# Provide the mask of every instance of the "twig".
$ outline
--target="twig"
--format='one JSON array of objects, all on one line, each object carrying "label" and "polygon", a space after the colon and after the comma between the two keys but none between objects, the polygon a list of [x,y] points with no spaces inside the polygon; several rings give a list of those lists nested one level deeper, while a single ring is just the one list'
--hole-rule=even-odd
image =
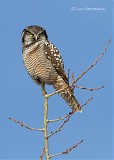
[{"label": "twig", "polygon": [[92,97],[88,99],[82,106],[82,109],[86,104],[87,106],[87,103],[91,101],[93,98]]},{"label": "twig", "polygon": [[82,73],[82,74],[78,76],[78,77],[73,83],[73,84],[77,82],[81,77],[82,79],[82,76],[86,74],[90,69],[94,67],[97,63],[104,55],[111,40],[112,39],[109,39],[102,53],[93,63],[89,68],[86,68],[88,69],[83,72]]},{"label": "twig", "polygon": [[57,133],[58,132],[60,132],[63,126],[68,122],[71,117],[75,112],[69,112],[68,117],[57,130],[53,132],[50,132],[52,133],[48,135],[48,138]]},{"label": "twig", "polygon": [[33,128],[26,125],[22,122],[16,120],[12,118],[8,118],[11,120],[16,123],[20,124],[21,126],[26,128],[27,129],[37,131],[44,131],[43,127],[42,129],[38,128]]},{"label": "twig", "polygon": [[68,81],[69,83],[69,79],[70,75],[69,77],[70,73],[70,69],[68,69]]},{"label": "twig", "polygon": [[74,81],[74,71],[72,74],[72,84]]},{"label": "twig", "polygon": [[43,148],[42,153],[41,157],[40,155],[40,160],[42,160],[43,157],[45,153],[45,148]]},{"label": "twig", "polygon": [[65,88],[60,89],[53,92],[44,96],[48,97],[46,98],[48,98],[54,95],[55,94],[59,93],[60,92],[61,92],[67,88],[69,87],[65,87]]},{"label": "twig", "polygon": [[[47,120],[47,123],[61,121],[59,120],[63,120],[68,117],[69,117],[69,114],[66,115],[62,117],[60,117],[56,119],[51,120]],[[92,97],[86,101],[82,106],[82,107],[86,105],[88,102],[92,100]]]},{"label": "twig", "polygon": [[74,87],[87,90],[92,91],[94,90],[98,90],[104,88],[104,86],[101,86],[97,88],[88,88],[81,86],[73,85]]},{"label": "twig", "polygon": [[67,151],[59,152],[61,153],[51,155],[50,158],[62,155],[63,154],[68,154],[71,150],[75,148],[84,141],[82,140],[76,144],[75,145],[68,149],[65,150]]},{"label": "twig", "polygon": [[[65,115],[65,116],[57,118],[58,119],[48,120],[47,119],[47,123],[60,121],[60,120],[64,120],[65,118],[69,117],[69,113]],[[85,106],[88,102],[92,100],[92,97],[86,101],[82,106],[82,107]]]},{"label": "twig", "polygon": [[62,117],[56,118],[58,119],[49,120],[46,122],[50,123],[48,122],[54,122],[58,121],[63,120],[69,116],[69,114],[66,115]]},{"label": "twig", "polygon": [[[50,133],[47,138],[48,138],[57,133],[60,132],[63,127],[69,120],[74,113],[77,113],[75,112],[68,112],[70,113],[66,115],[66,118],[68,119],[65,120],[59,128],[58,127],[56,131],[55,129],[55,131]],[[86,105],[88,105],[86,104],[92,100],[92,97],[88,99],[82,106],[83,107]],[[65,116],[64,115],[64,117],[65,117]],[[67,118],[67,117],[68,117],[69,118]]]}]

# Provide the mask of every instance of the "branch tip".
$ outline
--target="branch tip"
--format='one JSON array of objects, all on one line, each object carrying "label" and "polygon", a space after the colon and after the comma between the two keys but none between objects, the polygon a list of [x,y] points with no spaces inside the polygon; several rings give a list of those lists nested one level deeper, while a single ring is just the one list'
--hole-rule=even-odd
[{"label": "branch tip", "polygon": [[36,131],[40,131],[44,132],[44,129],[43,128],[39,129],[41,128],[33,128],[24,124],[24,123],[16,120],[12,118],[9,118],[9,120],[11,120],[16,123],[20,124],[21,126],[26,128],[27,129]]},{"label": "branch tip", "polygon": [[111,42],[111,37],[106,44],[104,49],[100,56],[93,62],[91,66],[87,68],[84,72],[81,73],[78,77],[73,83],[73,84],[77,82],[78,80],[82,78],[82,76],[84,76],[90,69],[94,67],[97,63],[104,55],[110,42]]},{"label": "branch tip", "polygon": [[76,148],[78,148],[76,147],[84,141],[82,139],[81,141],[77,143],[73,146],[68,149],[67,149],[64,151],[57,154],[54,154],[50,156],[50,158],[62,155],[63,154],[67,154],[72,150]]}]

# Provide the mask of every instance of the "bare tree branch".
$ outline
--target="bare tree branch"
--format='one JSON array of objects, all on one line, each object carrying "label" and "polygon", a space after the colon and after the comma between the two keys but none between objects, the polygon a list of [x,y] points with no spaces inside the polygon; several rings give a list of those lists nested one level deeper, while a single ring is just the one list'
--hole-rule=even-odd
[{"label": "bare tree branch", "polygon": [[42,153],[41,157],[40,155],[40,160],[43,160],[43,157],[45,153],[45,148],[43,148]]},{"label": "bare tree branch", "polygon": [[88,99],[82,106],[82,107],[86,106],[88,102],[90,102],[93,98],[92,97]]},{"label": "bare tree branch", "polygon": [[[59,120],[63,120],[68,117],[69,117],[69,114],[66,114],[65,116],[57,118],[58,119],[48,120],[47,119],[47,123],[61,121]],[[92,97],[86,101],[86,104],[93,99],[92,98]],[[85,103],[81,106],[83,107],[85,104]]]},{"label": "bare tree branch", "polygon": [[[53,132],[50,133],[47,138],[51,137],[53,135],[57,133],[60,132],[64,125],[68,122],[73,114],[78,112],[69,112],[69,114],[66,115],[66,117],[65,116],[63,118],[65,117],[65,118],[67,118],[62,124],[59,128],[57,128],[57,130]],[[90,102],[92,100],[92,97],[87,100],[87,101],[81,106],[84,107],[85,105],[87,105],[88,102]],[[51,121],[53,121],[52,119]],[[68,118],[67,117],[68,117]]]},{"label": "bare tree branch", "polygon": [[50,123],[48,122],[54,122],[58,121],[63,120],[69,116],[69,114],[66,115],[62,117],[56,118],[58,119],[49,120],[46,122]]},{"label": "bare tree branch", "polygon": [[69,81],[70,73],[70,69],[68,69],[68,83]]},{"label": "bare tree branch", "polygon": [[63,154],[68,154],[71,150],[75,148],[84,141],[82,139],[81,141],[75,144],[75,145],[68,149],[65,150],[67,151],[59,152],[61,153],[51,155],[50,158],[51,158],[62,155]]},{"label": "bare tree branch", "polygon": [[88,91],[98,90],[104,88],[104,86],[102,86],[95,88],[88,88],[81,86],[79,86],[75,85],[74,87],[81,89],[90,90]]},{"label": "bare tree branch", "polygon": [[69,112],[69,116],[68,116],[67,120],[65,120],[62,124],[56,131],[52,132],[51,131],[51,135],[50,133],[47,138],[48,138],[60,131],[61,131],[62,127],[68,122],[71,117],[75,112]]},{"label": "bare tree branch", "polygon": [[78,77],[73,83],[73,84],[77,82],[81,77],[82,79],[82,76],[86,74],[90,69],[94,67],[97,63],[104,55],[110,42],[111,42],[111,39],[109,39],[102,53],[92,64],[89,68],[86,68],[88,69],[83,72],[82,73],[82,74],[78,76]]},{"label": "bare tree branch", "polygon": [[46,95],[48,97],[54,96],[53,95],[58,93],[66,89],[67,88],[68,88],[67,86],[66,88],[60,89],[51,93]]},{"label": "bare tree branch", "polygon": [[9,118],[9,120],[11,120],[16,123],[20,124],[21,126],[26,128],[27,129],[37,131],[43,131],[44,133],[44,131],[43,127],[42,129],[37,128],[33,128],[26,125],[22,122],[16,120],[12,118]]},{"label": "bare tree branch", "polygon": [[74,71],[72,74],[72,83],[73,83],[75,79],[74,78]]}]

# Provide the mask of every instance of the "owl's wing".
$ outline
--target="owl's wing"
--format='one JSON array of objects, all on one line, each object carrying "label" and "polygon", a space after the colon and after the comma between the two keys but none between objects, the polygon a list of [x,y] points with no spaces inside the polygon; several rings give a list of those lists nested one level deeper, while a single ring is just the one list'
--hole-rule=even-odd
[{"label": "owl's wing", "polygon": [[61,56],[58,49],[50,42],[46,42],[44,48],[45,53],[48,60],[49,59],[50,60],[52,64],[55,68],[58,74],[59,75],[63,78],[66,83],[69,84],[67,76],[64,70],[64,64]]}]

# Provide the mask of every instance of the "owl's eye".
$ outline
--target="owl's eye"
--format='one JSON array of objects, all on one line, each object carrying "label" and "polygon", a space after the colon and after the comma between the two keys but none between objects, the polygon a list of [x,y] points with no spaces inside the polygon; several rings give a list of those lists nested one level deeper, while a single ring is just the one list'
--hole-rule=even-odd
[{"label": "owl's eye", "polygon": [[47,37],[48,39],[46,31],[44,29],[42,33],[41,31],[41,36],[45,36],[47,40]]},{"label": "owl's eye", "polygon": [[31,37],[34,37],[34,34],[28,30],[25,30],[27,34]]},{"label": "owl's eye", "polygon": [[28,32],[30,37],[34,37],[34,34],[30,32]]},{"label": "owl's eye", "polygon": [[46,31],[45,30],[40,34],[45,35],[46,35]]},{"label": "owl's eye", "polygon": [[33,37],[34,37],[34,33],[33,35],[32,33],[28,36]]}]

